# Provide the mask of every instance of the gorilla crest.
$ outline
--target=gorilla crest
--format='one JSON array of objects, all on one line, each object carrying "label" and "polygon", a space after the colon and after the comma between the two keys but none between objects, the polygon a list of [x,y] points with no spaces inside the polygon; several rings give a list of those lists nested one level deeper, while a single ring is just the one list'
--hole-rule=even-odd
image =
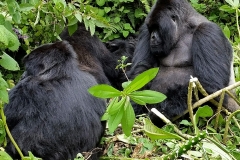
[{"label": "gorilla crest", "polygon": [[[160,70],[157,76],[147,87],[150,89],[159,91],[167,95],[167,99],[161,103],[156,105],[150,105],[150,108],[155,107],[168,117],[170,119],[180,114],[187,109],[187,88],[189,81],[191,75],[198,78],[200,82],[209,94],[227,86],[234,82],[234,78],[232,64],[233,55],[232,52],[232,48],[228,40],[224,35],[220,28],[214,23],[210,21],[193,9],[193,7],[185,0],[158,0],[151,10],[141,28],[133,58],[131,71],[129,73],[130,77],[134,77],[140,73],[152,67],[160,67]],[[226,96],[224,103],[231,112],[240,108],[233,100]],[[155,124],[160,124],[159,119],[150,114],[150,116]],[[142,110],[136,107],[136,112],[142,112]]]}]

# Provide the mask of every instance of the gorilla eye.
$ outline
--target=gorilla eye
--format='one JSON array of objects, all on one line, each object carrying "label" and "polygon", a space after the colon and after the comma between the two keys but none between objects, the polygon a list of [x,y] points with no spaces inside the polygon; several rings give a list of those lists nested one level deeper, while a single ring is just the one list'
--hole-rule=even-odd
[{"label": "gorilla eye", "polygon": [[176,17],[177,16],[173,15],[171,17],[173,21],[176,21]]},{"label": "gorilla eye", "polygon": [[168,10],[172,10],[172,7],[167,7]]}]

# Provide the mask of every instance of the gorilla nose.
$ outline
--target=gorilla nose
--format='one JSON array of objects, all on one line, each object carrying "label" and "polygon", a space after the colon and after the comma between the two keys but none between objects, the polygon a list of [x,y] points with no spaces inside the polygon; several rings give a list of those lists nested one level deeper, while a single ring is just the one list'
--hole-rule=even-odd
[{"label": "gorilla nose", "polygon": [[154,46],[155,45],[159,45],[161,42],[161,40],[159,36],[155,30],[153,33],[152,31],[150,38],[151,36],[150,43],[150,44]]}]

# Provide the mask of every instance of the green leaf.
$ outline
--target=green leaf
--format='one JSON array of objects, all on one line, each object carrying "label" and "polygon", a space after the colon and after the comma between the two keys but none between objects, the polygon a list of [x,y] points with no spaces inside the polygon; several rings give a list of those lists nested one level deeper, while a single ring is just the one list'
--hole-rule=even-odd
[{"label": "green leaf", "polygon": [[115,23],[119,23],[120,22],[120,18],[119,17],[115,17],[114,20]]},{"label": "green leaf", "polygon": [[132,97],[129,95],[131,99],[131,100],[140,105],[146,105],[146,103],[140,99],[135,98],[137,99],[134,98],[136,97]]},{"label": "green leaf", "polygon": [[7,89],[0,89],[0,100],[1,100],[6,103],[10,102],[9,101],[9,97],[8,94]]},{"label": "green leaf", "polygon": [[122,85],[123,88],[125,88],[132,82],[130,81],[126,81],[128,82],[123,82]]},{"label": "green leaf", "polygon": [[1,160],[14,160],[5,152],[0,150],[0,154]]},{"label": "green leaf", "polygon": [[14,59],[4,52],[3,53],[3,54],[0,58],[1,58],[0,61],[0,65],[6,69],[14,71],[19,70],[20,68],[18,64]]},{"label": "green leaf", "polygon": [[136,91],[129,94],[129,95],[131,99],[135,99],[135,100],[137,99],[142,101],[148,104],[153,104],[161,102],[166,99],[166,96],[163,94],[159,92],[150,90],[144,90],[142,91]]},{"label": "green leaf", "polygon": [[23,3],[19,5],[20,9],[20,11],[25,12],[27,12],[33,9],[35,9],[34,5],[33,5],[29,3]]},{"label": "green leaf", "polygon": [[69,26],[68,27],[68,31],[70,36],[76,31],[78,27],[77,22],[76,24]]},{"label": "green leaf", "polygon": [[199,117],[205,118],[206,117],[211,117],[213,115],[213,111],[212,108],[207,105],[206,105],[202,107],[199,107],[197,111],[194,116],[195,122],[195,124],[197,124],[199,119]]},{"label": "green leaf", "polygon": [[129,31],[127,31],[123,30],[122,32],[124,37],[126,38],[129,34]]},{"label": "green leaf", "polygon": [[236,8],[238,8],[239,2],[239,0],[233,0],[235,1],[231,0],[224,0],[233,7]]},{"label": "green leaf", "polygon": [[0,25],[0,50],[5,50],[3,49],[8,48],[12,51],[13,51],[17,50],[20,44],[17,38],[12,32],[7,29],[9,26],[12,30],[11,24],[7,23],[4,24],[8,27],[7,28],[3,25]]},{"label": "green leaf", "polygon": [[77,21],[82,22],[82,16],[78,10],[75,14],[75,17],[79,20]]},{"label": "green leaf", "polygon": [[90,93],[94,96],[100,98],[111,98],[116,97],[121,95],[121,92],[113,87],[105,84],[100,84],[102,85],[97,85],[93,86],[88,89],[89,93]]},{"label": "green leaf", "polygon": [[229,28],[227,27],[229,26],[225,26],[223,30],[224,33],[227,38],[230,39],[230,34],[231,36]]},{"label": "green leaf", "polygon": [[66,26],[71,26],[77,24],[78,20],[75,16],[72,16],[68,17],[68,25]]},{"label": "green leaf", "polygon": [[95,25],[92,20],[91,22],[90,20],[89,24],[91,36],[93,36],[95,32]]},{"label": "green leaf", "polygon": [[117,113],[120,108],[123,107],[125,102],[126,98],[122,98],[118,103],[118,97],[115,97],[111,102],[107,109],[107,111],[109,115],[113,115]]},{"label": "green leaf", "polygon": [[190,122],[186,120],[183,120],[179,123],[186,126],[192,126],[192,122],[191,124]]},{"label": "green leaf", "polygon": [[97,5],[101,6],[100,7],[104,5],[105,4],[105,0],[96,0]]},{"label": "green leaf", "polygon": [[125,108],[121,122],[123,131],[126,136],[130,136],[132,129],[133,126],[135,121],[135,114],[132,106],[129,99],[127,100],[126,100],[124,108]]},{"label": "green leaf", "polygon": [[129,30],[133,29],[132,28],[130,24],[129,23],[126,23],[122,26],[124,26],[124,29]]},{"label": "green leaf", "polygon": [[136,77],[132,81],[124,90],[125,93],[128,94],[141,88],[153,79],[157,74],[159,70],[159,68],[154,68],[147,70],[140,74]]},{"label": "green leaf", "polygon": [[[119,109],[116,114],[110,116],[108,122],[109,132],[111,133],[115,132],[114,131],[120,123],[122,119],[124,111],[124,105],[122,105]],[[124,103],[126,99],[125,97],[123,98],[124,100],[125,98]]]},{"label": "green leaf", "polygon": [[106,111],[102,117],[101,116],[101,121],[105,121],[109,119],[110,116],[109,115]]},{"label": "green leaf", "polygon": [[219,8],[219,9],[226,12],[230,13],[234,13],[235,11],[233,8],[227,5],[224,5]]},{"label": "green leaf", "polygon": [[[213,154],[214,153],[216,156],[217,154],[222,158],[220,159],[227,160],[233,160],[229,155],[229,154],[224,151],[218,147],[218,146],[212,143],[206,142],[204,140],[202,147],[206,150],[211,150]],[[226,149],[227,149],[226,147],[222,146],[223,147]]]},{"label": "green leaf", "polygon": [[105,14],[106,13],[107,13],[111,11],[111,7],[104,7]]},{"label": "green leaf", "polygon": [[147,136],[153,140],[162,139],[181,139],[181,137],[175,134],[170,133],[163,130],[157,127],[153,124],[152,123],[149,119],[145,118],[144,121],[144,130]]}]

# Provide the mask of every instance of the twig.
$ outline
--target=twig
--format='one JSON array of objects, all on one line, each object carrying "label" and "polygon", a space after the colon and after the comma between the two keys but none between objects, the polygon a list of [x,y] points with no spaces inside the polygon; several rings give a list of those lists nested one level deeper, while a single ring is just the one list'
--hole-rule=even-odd
[{"label": "twig", "polygon": [[162,120],[167,124],[173,126],[175,132],[182,137],[186,139],[188,139],[192,137],[188,135],[181,132],[174,124],[161,113],[155,108],[152,108],[151,111],[155,114]]}]

